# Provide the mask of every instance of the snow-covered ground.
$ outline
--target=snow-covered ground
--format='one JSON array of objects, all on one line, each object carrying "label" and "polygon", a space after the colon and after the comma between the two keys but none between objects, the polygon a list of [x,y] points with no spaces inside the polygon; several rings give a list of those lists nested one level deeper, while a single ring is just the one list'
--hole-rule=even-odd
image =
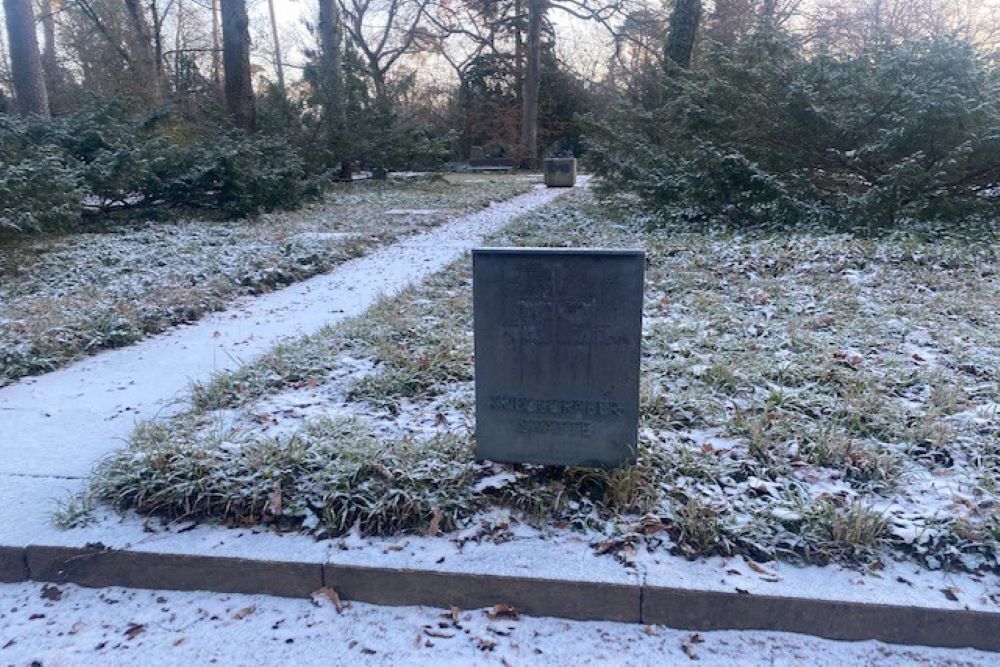
[{"label": "snow-covered ground", "polygon": [[[167,405],[188,375],[199,378],[242,365],[231,357],[221,363],[213,344],[189,353],[186,346],[201,346],[190,328],[168,348],[155,339],[144,352],[164,363],[156,368],[140,356],[122,368],[126,352],[98,356],[89,363],[0,391],[0,406],[22,422],[0,436],[0,468],[9,467],[0,490],[0,544],[80,545],[94,541],[118,549],[574,579],[939,608],[996,611],[1000,606],[1000,581],[994,571],[950,573],[891,558],[875,561],[869,570],[759,562],[741,556],[688,559],[666,528],[684,506],[675,496],[658,508],[660,525],[606,522],[603,530],[572,530],[556,525],[533,528],[506,509],[480,516],[452,534],[369,538],[353,533],[322,541],[263,528],[233,530],[189,523],[166,526],[131,515],[121,518],[100,511],[94,524],[62,533],[47,524],[54,489],[76,486],[87,467],[129,435],[134,418],[184,408],[183,404]],[[972,373],[997,352],[960,318],[961,333],[975,343],[960,357],[909,326],[900,339],[881,329],[877,310],[852,315],[853,304],[821,299],[831,276],[855,286],[886,284],[884,299],[891,301],[905,282],[904,273],[851,273],[861,251],[843,239],[790,243],[786,254],[769,251],[765,242],[705,248],[685,238],[672,248],[653,240],[653,283],[647,313],[647,375],[652,377],[651,399],[668,393],[671,399],[645,416],[644,441],[671,448],[690,468],[671,489],[725,503],[723,518],[748,516],[766,528],[789,518],[763,511],[809,489],[823,487],[831,499],[891,492],[918,497],[938,486],[869,483],[851,476],[869,459],[815,461],[796,453],[804,446],[782,431],[766,433],[764,451],[750,447],[754,429],[742,430],[733,408],[768,407],[766,428],[779,418],[795,424],[813,403],[821,415],[829,396],[821,383],[807,382],[804,389],[778,384],[795,376],[767,361],[817,349],[821,372],[833,374],[877,373],[882,384],[862,385],[873,390],[904,380],[910,405],[929,421],[952,419],[997,390],[991,376],[966,393],[945,412],[920,412],[932,404],[948,404],[949,396],[931,392],[931,381],[953,372]],[[328,329],[331,345],[319,347],[334,371],[308,376],[292,365],[284,370],[298,379],[236,405],[197,415],[209,429],[238,429],[249,440],[288,436],[312,418],[349,416],[367,423],[378,437],[421,440],[440,434],[466,438],[472,421],[468,378],[438,384],[431,393],[372,400],[385,385],[384,378],[359,399],[348,396],[358,380],[374,377],[394,364],[376,345],[356,345],[339,357],[332,342],[345,340],[342,329]],[[294,323],[304,334],[374,301],[373,279],[398,287],[433,272],[508,220],[494,211],[457,230],[447,228],[344,267],[335,280],[304,285],[249,304],[242,311],[202,323],[198,336],[233,351],[247,345],[244,359],[268,349]],[[459,364],[469,354],[462,291],[441,274],[426,289],[447,286],[446,294],[414,293],[383,323],[366,316],[359,326],[388,331],[420,321],[423,329],[409,328],[408,350],[419,346],[432,367],[440,357]],[[594,219],[580,212],[590,204],[578,202],[551,210],[515,230],[515,241],[593,242]],[[958,462],[925,477],[931,481],[947,477],[977,440],[995,432],[995,415],[981,415],[977,410],[961,441],[946,444]],[[510,484],[518,474],[484,465],[471,485],[478,493]],[[977,511],[992,511],[987,480],[994,453],[984,446],[983,489],[967,498]],[[881,443],[879,433],[859,444],[865,456],[890,445],[902,455],[905,443]],[[760,475],[732,481],[717,465],[753,466]],[[943,285],[932,261],[919,276],[946,293],[962,275]],[[831,665],[847,660],[876,662],[882,648],[871,655],[836,653]],[[860,395],[831,402],[848,417],[867,406],[849,403]],[[759,382],[769,393],[758,395],[756,377],[773,369],[785,375]],[[890,391],[890,400],[868,404],[875,418],[899,397]],[[142,393],[161,385],[176,387],[169,396],[147,397]],[[798,654],[769,654],[748,659],[795,661]],[[909,462],[913,470],[936,470],[933,459]],[[533,203],[548,201],[555,195],[543,190],[527,196]],[[844,257],[842,269],[827,265],[826,253]],[[934,355],[936,375],[925,375],[923,363]],[[888,362],[872,361],[875,340]],[[851,326],[835,328],[831,312],[843,317]],[[801,650],[824,655],[825,641]],[[380,317],[395,310],[389,300],[380,306]],[[802,310],[803,291],[817,302]],[[735,661],[734,655],[722,652],[721,663]],[[914,652],[909,658],[940,662]],[[802,471],[826,474],[810,480]],[[969,298],[989,299],[980,289]],[[424,342],[425,329],[439,337]],[[67,407],[51,405],[61,395]],[[764,641],[748,633],[750,645]]]},{"label": "snow-covered ground", "polygon": [[339,610],[331,597],[320,590],[309,600],[194,592],[144,591],[116,588],[97,590],[32,583],[0,586],[0,664],[49,666],[218,664],[227,665],[295,664],[402,665],[668,665],[679,664],[768,666],[775,665],[997,665],[997,655],[968,649],[948,650],[889,645],[876,642],[837,642],[784,633],[744,632],[685,632],[656,626],[524,617],[504,608],[462,610],[413,607],[393,608],[343,602]]},{"label": "snow-covered ground", "polygon": [[325,272],[344,261],[397,240],[527,191],[533,184],[509,175],[469,180],[465,175],[441,175],[399,182],[372,182],[334,185],[322,201],[310,203],[298,211],[265,214],[256,219],[233,222],[189,219],[123,224],[60,236],[0,241],[0,387],[22,376],[44,373],[95,350],[126,345],[180,323],[188,323],[226,307],[237,296],[264,293]]},{"label": "snow-covered ground", "polygon": [[176,401],[193,380],[206,380],[214,373],[235,368],[287,337],[306,334],[364,311],[384,295],[390,295],[436,271],[525,211],[547,204],[565,192],[540,188],[346,263],[330,274],[319,276],[265,296],[238,300],[230,311],[211,315],[190,326],[176,329],[129,347],[96,355],[57,371],[0,388],[0,492],[21,508],[15,520],[0,524],[0,545],[22,546],[55,529],[49,524],[54,500],[77,490],[97,462],[127,441],[138,419],[169,415],[179,407]]}]

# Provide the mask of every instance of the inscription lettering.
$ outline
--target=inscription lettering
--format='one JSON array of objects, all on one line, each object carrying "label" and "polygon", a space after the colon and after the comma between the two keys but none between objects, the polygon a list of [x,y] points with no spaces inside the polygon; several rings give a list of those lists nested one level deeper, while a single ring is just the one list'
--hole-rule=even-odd
[{"label": "inscription lettering", "polygon": [[490,396],[490,407],[496,411],[529,414],[564,415],[576,415],[596,417],[621,417],[624,413],[623,406],[614,401],[573,400],[561,399],[536,399],[520,396],[501,396]]},{"label": "inscription lettering", "polygon": [[525,433],[554,435],[559,436],[581,436],[585,437],[591,435],[591,422],[574,421],[521,419],[519,423],[520,432]]}]

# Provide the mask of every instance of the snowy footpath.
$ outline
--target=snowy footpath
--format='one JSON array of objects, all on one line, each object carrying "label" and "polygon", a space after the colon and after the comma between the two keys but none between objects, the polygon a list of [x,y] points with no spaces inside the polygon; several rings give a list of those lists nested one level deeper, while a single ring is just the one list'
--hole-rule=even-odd
[{"label": "snowy footpath", "polygon": [[450,222],[420,236],[413,237],[344,264],[332,272],[261,297],[241,299],[232,308],[126,348],[104,352],[47,375],[26,379],[0,390],[0,546],[24,547],[52,535],[51,517],[55,502],[80,489],[96,463],[127,440],[137,421],[174,412],[191,382],[234,368],[271,348],[281,338],[304,335],[364,311],[382,296],[394,294],[436,272],[519,215],[548,204],[568,191],[538,187],[533,191]]}]

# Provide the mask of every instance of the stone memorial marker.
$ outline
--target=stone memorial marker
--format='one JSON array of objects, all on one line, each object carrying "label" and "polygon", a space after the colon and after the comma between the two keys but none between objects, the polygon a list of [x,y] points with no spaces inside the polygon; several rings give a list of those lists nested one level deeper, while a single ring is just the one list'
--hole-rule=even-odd
[{"label": "stone memorial marker", "polygon": [[473,250],[477,458],[503,462],[610,467],[618,466],[636,459],[641,331],[645,256],[642,250],[515,248],[490,248]]},{"label": "stone memorial marker", "polygon": [[574,187],[576,182],[577,162],[576,158],[547,158],[543,160],[543,174],[544,182],[547,187]]}]

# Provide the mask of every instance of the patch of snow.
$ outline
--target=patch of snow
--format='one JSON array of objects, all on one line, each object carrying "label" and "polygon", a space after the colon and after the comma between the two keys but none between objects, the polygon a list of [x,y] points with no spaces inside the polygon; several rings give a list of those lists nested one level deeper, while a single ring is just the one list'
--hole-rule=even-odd
[{"label": "patch of snow", "polygon": [[482,478],[470,489],[474,493],[481,493],[484,491],[492,489],[500,489],[516,481],[517,477],[513,473],[507,472],[503,472]]},{"label": "patch of snow", "polygon": [[398,216],[409,216],[414,217],[431,216],[450,213],[448,211],[437,209],[392,209],[385,212],[387,215]]}]

